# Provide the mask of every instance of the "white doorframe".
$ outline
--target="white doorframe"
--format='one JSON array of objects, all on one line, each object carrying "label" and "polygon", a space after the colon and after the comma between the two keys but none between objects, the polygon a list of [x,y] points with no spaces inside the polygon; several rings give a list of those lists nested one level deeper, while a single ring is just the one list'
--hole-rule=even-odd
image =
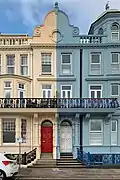
[{"label": "white doorframe", "polygon": [[72,126],[61,126],[60,129],[60,152],[62,152],[71,153],[72,151]]}]

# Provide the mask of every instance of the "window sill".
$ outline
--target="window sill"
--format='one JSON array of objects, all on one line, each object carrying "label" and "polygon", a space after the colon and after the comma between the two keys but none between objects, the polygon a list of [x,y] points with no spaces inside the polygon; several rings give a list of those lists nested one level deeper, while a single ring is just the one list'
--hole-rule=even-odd
[{"label": "window sill", "polygon": [[104,74],[88,74],[88,76],[104,76]]},{"label": "window sill", "polygon": [[73,74],[60,74],[59,77],[69,77],[67,76],[71,77],[75,77],[74,76]]},{"label": "window sill", "polygon": [[51,77],[52,73],[43,73],[38,76],[45,76],[50,75]]}]

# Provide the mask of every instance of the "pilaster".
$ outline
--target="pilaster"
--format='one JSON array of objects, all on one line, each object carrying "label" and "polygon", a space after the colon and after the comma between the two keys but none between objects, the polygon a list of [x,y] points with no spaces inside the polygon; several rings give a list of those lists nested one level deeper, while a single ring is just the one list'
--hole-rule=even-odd
[{"label": "pilaster", "polygon": [[39,159],[40,157],[40,147],[39,143],[40,145],[39,138],[39,120],[38,115],[36,112],[33,117],[33,146],[37,148],[37,157],[35,158]]},{"label": "pilaster", "polygon": [[74,139],[74,157],[76,160],[77,156],[77,149],[79,146],[79,125],[80,127],[79,118],[79,114],[76,114],[75,119],[74,128],[75,128],[74,132],[75,132],[74,136],[75,134]]},{"label": "pilaster", "polygon": [[0,147],[2,144],[2,138],[3,140],[2,135],[2,118],[0,118]]}]

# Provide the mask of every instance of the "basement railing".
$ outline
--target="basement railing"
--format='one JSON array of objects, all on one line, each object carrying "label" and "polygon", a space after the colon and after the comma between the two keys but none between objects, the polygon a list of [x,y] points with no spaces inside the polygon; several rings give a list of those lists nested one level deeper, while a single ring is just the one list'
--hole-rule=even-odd
[{"label": "basement railing", "polygon": [[119,107],[119,103],[117,99],[118,98],[102,98],[98,99],[94,98],[95,99],[89,98],[8,98],[10,99],[4,98],[0,98],[0,108],[117,108]]},{"label": "basement railing", "polygon": [[97,154],[99,153],[95,154],[88,152],[81,151],[78,147],[77,152],[77,159],[83,163],[84,164],[88,166],[97,165],[117,165],[119,164],[120,166],[120,154],[118,153],[119,154],[115,153],[105,153]]},{"label": "basement railing", "polygon": [[[36,159],[36,152],[37,148],[34,148],[33,150],[29,152],[25,152],[22,154],[20,154],[20,164],[25,165],[26,165],[32,162]],[[18,165],[19,163],[19,154],[12,154],[13,157],[14,155],[14,157],[17,161]]]}]

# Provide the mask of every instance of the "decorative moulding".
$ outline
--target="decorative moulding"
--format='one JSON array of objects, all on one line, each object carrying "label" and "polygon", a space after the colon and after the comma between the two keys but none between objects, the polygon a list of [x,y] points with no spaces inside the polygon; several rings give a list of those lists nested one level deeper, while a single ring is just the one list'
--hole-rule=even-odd
[{"label": "decorative moulding", "polygon": [[52,33],[49,37],[51,38],[51,40],[57,43],[61,41],[63,39],[64,35],[62,35],[59,29],[55,29],[55,31],[54,29]]},{"label": "decorative moulding", "polygon": [[41,28],[42,27],[38,26],[34,29],[34,35],[32,36],[40,36],[41,34]]},{"label": "decorative moulding", "polygon": [[75,36],[75,35],[79,35],[79,28],[78,27],[74,27],[73,30],[72,34]]}]

